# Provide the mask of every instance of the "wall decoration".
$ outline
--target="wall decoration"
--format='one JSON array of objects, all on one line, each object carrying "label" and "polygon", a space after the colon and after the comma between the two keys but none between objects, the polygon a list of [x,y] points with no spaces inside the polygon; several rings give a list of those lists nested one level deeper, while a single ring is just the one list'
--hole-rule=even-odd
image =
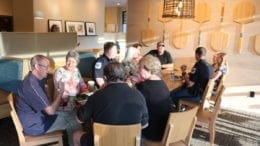
[{"label": "wall decoration", "polygon": [[67,34],[68,33],[77,33],[78,36],[85,36],[86,32],[85,34],[85,26],[83,21],[65,21],[65,26]]},{"label": "wall decoration", "polygon": [[51,32],[62,32],[62,20],[60,20],[48,19],[48,31]]},{"label": "wall decoration", "polygon": [[12,32],[13,30],[13,17],[12,16],[8,16],[0,15],[0,32]]},{"label": "wall decoration", "polygon": [[96,35],[96,26],[95,22],[86,22],[86,34],[89,35]]}]

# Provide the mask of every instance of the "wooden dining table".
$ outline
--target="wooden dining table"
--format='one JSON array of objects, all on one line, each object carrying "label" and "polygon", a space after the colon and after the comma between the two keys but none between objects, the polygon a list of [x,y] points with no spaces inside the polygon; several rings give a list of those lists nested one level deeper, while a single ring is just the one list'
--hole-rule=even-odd
[{"label": "wooden dining table", "polygon": [[170,91],[171,91],[184,85],[184,81],[181,78],[181,71],[177,69],[172,69],[174,70],[162,70],[161,74],[162,76],[162,78],[166,84]]}]

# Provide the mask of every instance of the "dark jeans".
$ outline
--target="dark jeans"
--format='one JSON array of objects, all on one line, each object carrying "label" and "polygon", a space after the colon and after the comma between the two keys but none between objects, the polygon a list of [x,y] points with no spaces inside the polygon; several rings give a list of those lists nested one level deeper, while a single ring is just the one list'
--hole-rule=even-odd
[{"label": "dark jeans", "polygon": [[188,100],[190,101],[197,102],[199,103],[201,99],[201,95],[195,96],[189,93],[187,88],[183,87],[184,88],[179,88],[172,91],[171,92],[170,96],[171,96],[172,99],[176,106],[177,105],[178,105],[179,100],[182,99]]}]

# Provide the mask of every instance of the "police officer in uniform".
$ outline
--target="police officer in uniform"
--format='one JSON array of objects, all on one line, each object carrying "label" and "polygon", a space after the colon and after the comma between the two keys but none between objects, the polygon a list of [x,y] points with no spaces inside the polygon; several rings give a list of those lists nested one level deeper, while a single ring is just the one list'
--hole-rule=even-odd
[{"label": "police officer in uniform", "polygon": [[205,60],[206,53],[206,49],[203,47],[198,47],[195,52],[195,58],[197,62],[195,64],[192,69],[190,73],[185,75],[185,79],[186,87],[174,90],[171,93],[172,100],[176,103],[174,104],[178,104],[179,99],[184,98],[188,100],[196,102],[200,102],[202,96],[208,82],[211,77],[212,77],[213,73],[213,69],[211,65]]},{"label": "police officer in uniform", "polygon": [[104,54],[97,59],[96,60],[94,63],[93,68],[93,76],[95,81],[99,88],[100,88],[104,87],[105,83],[103,76],[103,70],[106,65],[110,62],[116,61],[115,60],[117,53],[117,47],[115,43],[111,42],[106,42],[104,45]]}]

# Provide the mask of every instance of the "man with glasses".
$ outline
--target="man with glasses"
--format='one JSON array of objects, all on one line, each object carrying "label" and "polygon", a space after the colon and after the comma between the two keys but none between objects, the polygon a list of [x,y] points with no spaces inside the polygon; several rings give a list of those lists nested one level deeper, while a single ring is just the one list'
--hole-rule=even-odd
[{"label": "man with glasses", "polygon": [[23,132],[27,135],[32,135],[32,136],[45,134],[46,133],[51,132],[56,130],[69,129],[71,125],[69,125],[62,115],[55,115],[56,110],[60,103],[61,97],[64,90],[62,86],[55,94],[54,100],[51,104],[44,90],[44,86],[45,82],[42,80],[47,77],[49,65],[50,63],[47,57],[41,55],[37,55],[32,58],[30,62],[31,70],[25,78],[22,83],[18,89],[18,96],[16,99],[16,107],[18,116],[21,122],[23,128]]}]

